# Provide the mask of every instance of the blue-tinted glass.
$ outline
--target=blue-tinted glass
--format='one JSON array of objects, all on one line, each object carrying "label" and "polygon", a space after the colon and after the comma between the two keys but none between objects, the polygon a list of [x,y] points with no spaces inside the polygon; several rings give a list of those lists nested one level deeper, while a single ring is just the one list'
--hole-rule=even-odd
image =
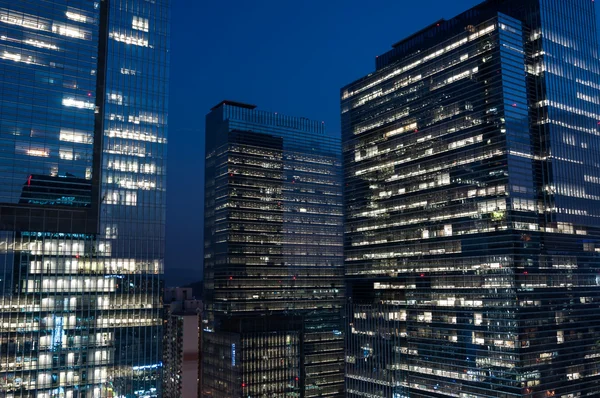
[{"label": "blue-tinted glass", "polygon": [[0,397],[91,397],[160,396],[162,318],[161,279],[163,271],[164,244],[169,1],[113,0],[107,1],[49,0],[35,2],[0,0],[0,289]]},{"label": "blue-tinted glass", "polygon": [[600,337],[600,303],[598,206],[600,174],[598,164],[600,104],[596,30],[593,2],[581,0],[488,1],[450,20],[433,25],[399,43],[377,59],[377,71],[341,89],[346,201],[345,261],[349,302],[347,333],[347,395],[353,397],[507,397],[594,396],[599,395],[597,342]]}]

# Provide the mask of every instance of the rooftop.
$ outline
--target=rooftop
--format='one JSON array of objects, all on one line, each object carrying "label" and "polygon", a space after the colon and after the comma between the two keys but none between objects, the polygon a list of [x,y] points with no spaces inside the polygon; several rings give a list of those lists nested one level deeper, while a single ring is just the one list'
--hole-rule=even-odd
[{"label": "rooftop", "polygon": [[257,106],[252,104],[248,104],[240,102],[228,100],[224,100],[219,103],[210,109],[212,111],[224,105],[228,105],[252,110],[257,108]]}]

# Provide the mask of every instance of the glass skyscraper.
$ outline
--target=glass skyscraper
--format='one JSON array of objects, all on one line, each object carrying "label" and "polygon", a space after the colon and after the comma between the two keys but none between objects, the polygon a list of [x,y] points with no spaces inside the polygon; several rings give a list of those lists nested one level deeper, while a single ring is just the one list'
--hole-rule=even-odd
[{"label": "glass skyscraper", "polygon": [[42,0],[36,1],[0,0],[0,397],[150,397],[159,395],[162,322],[161,280],[163,271],[164,243],[169,27],[169,0]]},{"label": "glass skyscraper", "polygon": [[293,396],[298,397],[342,397],[344,388],[344,345],[342,321],[344,298],[341,148],[339,141],[326,135],[323,123],[259,110],[255,106],[224,100],[212,109],[206,120],[206,148],[204,301],[206,305],[202,347],[203,395],[216,398]]},{"label": "glass skyscraper", "polygon": [[376,71],[341,89],[346,231],[344,243],[348,301],[347,352],[347,393],[349,397],[561,397],[600,396],[600,74],[594,2],[586,0],[489,0],[449,20],[440,20],[394,45],[392,50],[376,58]]}]

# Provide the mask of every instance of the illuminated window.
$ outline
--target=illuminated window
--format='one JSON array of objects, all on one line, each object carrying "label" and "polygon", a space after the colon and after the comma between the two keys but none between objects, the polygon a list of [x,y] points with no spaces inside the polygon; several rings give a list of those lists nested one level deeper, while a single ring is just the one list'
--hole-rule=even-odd
[{"label": "illuminated window", "polygon": [[149,31],[149,23],[148,19],[139,17],[134,15],[132,23],[132,27],[133,29],[142,31],[147,32]]}]

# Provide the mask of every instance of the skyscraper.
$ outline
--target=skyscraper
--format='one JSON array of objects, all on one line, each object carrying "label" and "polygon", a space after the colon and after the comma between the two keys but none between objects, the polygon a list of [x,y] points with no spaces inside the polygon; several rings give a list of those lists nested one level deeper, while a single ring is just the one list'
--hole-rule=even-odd
[{"label": "skyscraper", "polygon": [[83,1],[46,0],[34,1],[0,0],[0,291],[0,397],[105,397],[158,396],[162,327],[160,294],[164,252],[165,189],[169,16],[169,1],[113,0]]},{"label": "skyscraper", "polygon": [[203,333],[203,393],[214,398],[285,396],[311,397],[315,396],[342,397],[344,384],[344,352],[342,326],[343,288],[341,152],[338,140],[328,137],[321,122],[257,110],[253,105],[224,101],[212,109],[206,120],[205,253],[204,279],[205,327]]},{"label": "skyscraper", "polygon": [[600,395],[600,184],[600,97],[597,31],[592,0],[489,0],[451,19],[438,21],[394,45],[392,50],[376,58],[376,71],[341,89],[346,214],[345,258],[349,304],[347,387],[349,397],[567,397]]}]

